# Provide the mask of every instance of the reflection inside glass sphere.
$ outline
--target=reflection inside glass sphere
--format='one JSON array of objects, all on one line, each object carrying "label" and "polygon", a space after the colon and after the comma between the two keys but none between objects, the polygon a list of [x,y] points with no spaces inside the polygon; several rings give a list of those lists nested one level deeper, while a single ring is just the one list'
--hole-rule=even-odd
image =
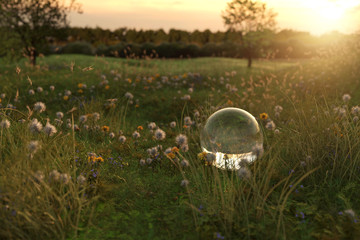
[{"label": "reflection inside glass sphere", "polygon": [[200,136],[200,141],[203,152],[206,152],[208,155],[213,156],[212,164],[218,168],[232,170],[237,170],[249,163],[253,162],[260,157],[263,150],[263,137],[259,126],[255,118],[251,114],[244,110],[237,108],[224,108],[212,114],[207,120]]}]

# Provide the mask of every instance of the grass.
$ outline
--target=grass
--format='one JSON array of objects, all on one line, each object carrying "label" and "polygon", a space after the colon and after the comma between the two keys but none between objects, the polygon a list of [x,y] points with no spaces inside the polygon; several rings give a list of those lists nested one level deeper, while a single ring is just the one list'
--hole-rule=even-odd
[{"label": "grass", "polygon": [[[255,61],[253,69],[247,69],[245,59],[206,58],[173,60],[149,59],[120,59],[71,55],[51,56],[39,59],[39,66],[34,69],[24,62],[0,65],[0,93],[6,93],[2,96],[1,120],[9,120],[10,128],[1,123],[0,169],[0,238],[11,239],[252,239],[354,239],[360,238],[359,214],[360,129],[355,106],[359,104],[359,48],[348,46],[338,54],[324,58],[296,61],[279,61],[263,60]],[[215,169],[201,153],[200,132],[208,117],[215,111],[224,107],[236,107],[244,109],[256,117],[264,136],[264,155],[246,167],[248,173]],[[33,133],[29,130],[29,124],[35,117],[44,125],[48,120],[58,131],[50,137],[43,132]],[[150,121],[166,132],[166,139],[156,140],[153,130],[147,128]],[[176,138],[180,133],[188,137],[187,147],[177,143]],[[33,105],[39,101],[47,104],[44,112],[36,112]],[[63,124],[56,125],[56,114],[59,110],[64,113]],[[31,141],[38,141],[39,147],[33,153],[28,146]],[[274,121],[275,129],[266,128],[268,121]],[[342,96],[349,93],[351,100],[343,102]],[[155,154],[151,154],[146,150],[159,146]],[[260,113],[267,113],[268,119],[260,119]],[[141,133],[138,139],[132,138],[135,131]],[[117,139],[123,135],[127,140],[122,143]],[[274,110],[277,105],[281,105],[284,111]],[[83,114],[87,119],[86,123],[79,120]],[[172,121],[176,121],[176,128],[169,127]],[[95,120],[95,112],[99,113],[100,119]],[[28,94],[31,89],[36,90],[34,95]],[[67,89],[72,94],[64,98]]]}]

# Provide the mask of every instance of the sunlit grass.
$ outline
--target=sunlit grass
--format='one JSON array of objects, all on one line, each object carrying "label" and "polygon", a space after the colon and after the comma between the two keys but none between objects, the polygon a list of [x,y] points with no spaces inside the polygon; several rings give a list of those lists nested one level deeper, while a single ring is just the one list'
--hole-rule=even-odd
[{"label": "sunlit grass", "polygon": [[[297,61],[279,61],[263,60],[255,61],[252,70],[246,69],[246,61],[238,59],[208,58],[173,60],[118,59],[72,55],[52,56],[39,59],[39,69],[33,69],[24,62],[0,66],[1,96],[0,175],[0,237],[7,239],[221,239],[326,239],[331,237],[356,239],[360,233],[358,220],[359,207],[360,135],[359,108],[359,59],[358,50],[354,47],[344,55],[336,54],[328,58]],[[220,170],[208,164],[201,153],[199,137],[201,129],[206,120],[215,110],[229,106],[242,108],[255,116],[264,134],[264,155],[256,162],[248,166],[249,174]],[[56,127],[57,132],[51,136],[42,131],[35,133],[28,126],[35,117],[44,126],[48,122]],[[46,104],[46,111],[38,103],[38,112],[34,106],[38,101]],[[179,134],[185,135],[188,140],[180,140]],[[30,141],[37,141],[37,145],[29,147]],[[273,121],[273,127],[268,127],[269,121]]]}]

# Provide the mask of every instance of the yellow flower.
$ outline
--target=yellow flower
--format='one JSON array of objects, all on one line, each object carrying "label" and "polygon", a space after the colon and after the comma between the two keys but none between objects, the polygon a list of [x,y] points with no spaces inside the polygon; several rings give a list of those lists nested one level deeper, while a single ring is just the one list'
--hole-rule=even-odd
[{"label": "yellow flower", "polygon": [[187,78],[187,74],[185,72],[183,75],[183,78]]},{"label": "yellow flower", "polygon": [[1,104],[2,100],[0,97],[0,102]]},{"label": "yellow flower", "polygon": [[175,153],[179,152],[179,149],[176,147],[174,147],[170,150]]},{"label": "yellow flower", "polygon": [[79,83],[78,86],[78,88],[83,88],[83,84],[81,83]]},{"label": "yellow flower", "polygon": [[109,126],[106,126],[106,125],[102,127],[102,131],[107,132],[109,131]]},{"label": "yellow flower", "polygon": [[130,85],[132,82],[133,81],[129,78],[127,78],[126,80]]},{"label": "yellow flower", "polygon": [[104,162],[104,159],[102,157],[98,157],[94,160],[97,162]]},{"label": "yellow flower", "polygon": [[166,156],[171,159],[174,159],[175,158],[175,154],[172,152],[171,152],[166,155]]},{"label": "yellow flower", "polygon": [[260,115],[260,119],[263,120],[267,120],[268,118],[268,114],[264,113],[261,113]]},{"label": "yellow flower", "polygon": [[107,90],[111,88],[109,87],[111,86],[107,85],[105,86],[105,90]]},{"label": "yellow flower", "polygon": [[138,126],[137,129],[139,130],[143,130],[143,127],[142,126]]},{"label": "yellow flower", "polygon": [[160,74],[158,73],[154,76],[157,78],[161,77],[160,76]]},{"label": "yellow flower", "polygon": [[232,106],[233,104],[234,103],[230,100],[228,100],[227,103],[227,105]]},{"label": "yellow flower", "polygon": [[204,160],[206,157],[207,153],[206,152],[202,152],[197,155],[200,160]]},{"label": "yellow flower", "polygon": [[140,79],[138,78],[136,78],[135,82],[138,83],[140,82]]},{"label": "yellow flower", "polygon": [[69,98],[68,96],[63,96],[63,100],[67,101]]},{"label": "yellow flower", "polygon": [[81,89],[80,88],[77,92],[81,94],[83,93],[83,90]]},{"label": "yellow flower", "polygon": [[137,108],[140,106],[137,104],[134,106]]}]

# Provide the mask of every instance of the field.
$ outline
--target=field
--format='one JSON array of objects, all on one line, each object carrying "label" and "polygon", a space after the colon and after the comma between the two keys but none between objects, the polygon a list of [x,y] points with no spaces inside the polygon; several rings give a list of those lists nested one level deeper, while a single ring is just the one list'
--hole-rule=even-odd
[{"label": "field", "polygon": [[[0,239],[360,239],[360,190],[360,51],[352,45],[325,56],[307,60],[256,60],[252,69],[247,69],[245,60],[220,58],[176,59],[123,59],[69,55],[57,55],[40,58],[38,68],[33,68],[24,60],[18,63],[0,62],[0,94],[2,107],[0,111]],[[202,151],[199,138],[202,127],[212,112],[225,107],[236,107],[246,110],[257,119],[264,137],[264,153],[241,171],[229,171],[217,169]]]}]

